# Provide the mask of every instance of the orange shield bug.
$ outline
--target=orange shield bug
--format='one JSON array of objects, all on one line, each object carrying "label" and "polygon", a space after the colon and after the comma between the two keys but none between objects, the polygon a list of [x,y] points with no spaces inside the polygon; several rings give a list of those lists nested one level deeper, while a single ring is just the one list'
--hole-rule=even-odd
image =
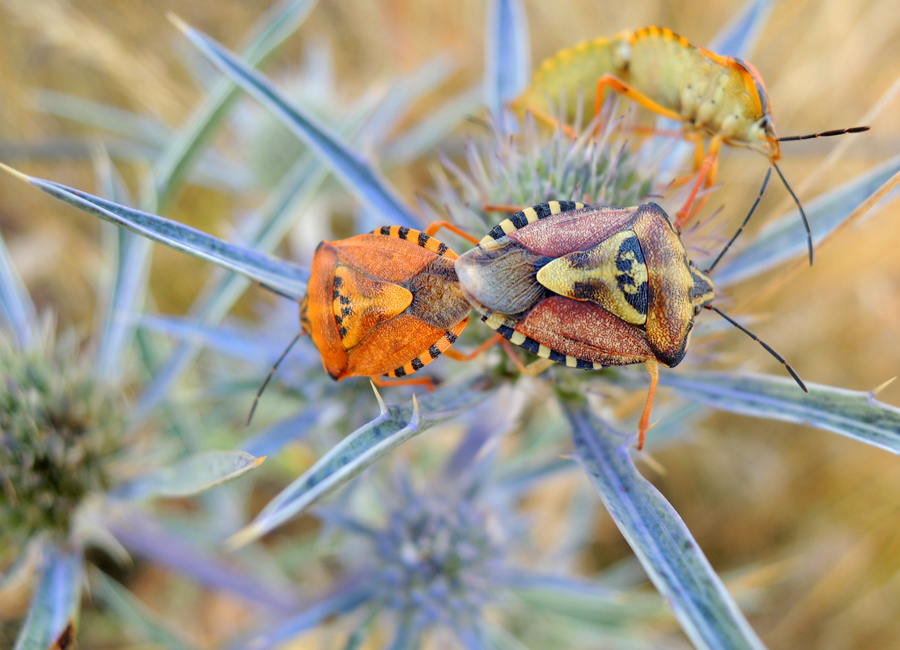
[{"label": "orange shield bug", "polygon": [[[714,282],[690,262],[679,236],[665,212],[653,202],[632,208],[592,207],[569,201],[551,202],[524,209],[495,227],[476,247],[457,258],[455,265],[463,293],[488,326],[505,338],[543,358],[571,368],[589,369],[645,363],[651,376],[651,386],[639,426],[639,449],[642,445],[658,380],[658,363],[674,368],[684,358],[695,316],[714,299]],[[805,391],[802,383],[784,359],[762,344],[783,363]]]},{"label": "orange shield bug", "polygon": [[[314,255],[308,292],[300,307],[301,330],[310,335],[320,354],[326,371],[337,381],[350,376],[372,376],[405,377],[424,367],[452,345],[467,325],[470,308],[458,285],[454,264],[457,255],[443,243],[423,232],[403,227],[394,226],[335,242],[321,242]],[[405,381],[411,383],[431,384],[428,379]]]},{"label": "orange shield bug", "polygon": [[[430,378],[407,378],[446,351],[466,327],[471,307],[460,290],[454,266],[457,255],[442,242],[424,232],[405,227],[385,226],[372,232],[333,242],[321,241],[313,257],[307,295],[300,303],[301,330],[273,366],[257,393],[247,421],[251,420],[259,399],[278,366],[301,336],[309,334],[321,357],[325,369],[335,381],[354,376],[369,376],[378,385],[380,375],[401,379],[392,384],[418,384],[433,388]],[[429,232],[443,226],[454,227],[441,222],[430,226]]]},{"label": "orange shield bug", "polygon": [[[810,264],[813,259],[812,237],[805,211],[777,165],[781,155],[781,142],[865,131],[869,127],[857,127],[801,136],[779,138],[775,131],[768,94],[762,78],[753,66],[739,58],[723,56],[693,45],[668,29],[651,26],[631,32],[626,31],[609,38],[600,38],[565,49],[543,62],[534,75],[530,87],[512,103],[512,107],[522,112],[531,112],[542,121],[557,124],[551,113],[563,101],[568,108],[567,120],[573,119],[577,106],[576,93],[580,87],[587,92],[596,86],[596,96],[587,99],[586,104],[596,114],[601,107],[604,90],[608,87],[653,112],[680,122],[686,138],[696,143],[694,171],[699,173],[686,203],[676,215],[675,226],[679,231],[702,204],[691,210],[700,186],[711,187],[716,178],[718,154],[722,144],[753,149],[767,157],[797,205],[807,231]],[[705,157],[703,135],[711,139]]]}]

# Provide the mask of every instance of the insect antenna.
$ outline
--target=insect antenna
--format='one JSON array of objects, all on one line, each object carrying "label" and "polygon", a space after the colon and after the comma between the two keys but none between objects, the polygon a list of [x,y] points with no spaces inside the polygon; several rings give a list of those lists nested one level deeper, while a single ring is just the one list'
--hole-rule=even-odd
[{"label": "insect antenna", "polygon": [[737,238],[743,231],[759,204],[767,188],[771,173],[770,167],[767,172],[757,197],[741,225],[712,263],[705,271],[707,275],[715,268],[724,255],[729,249]]},{"label": "insect antenna", "polygon": [[871,128],[867,126],[862,126],[858,127],[853,127],[849,128],[832,130],[813,134],[776,138],[780,142],[795,141],[834,136],[845,134],[856,133],[868,131]]},{"label": "insect antenna", "polygon": [[805,393],[809,392],[801,378],[780,354],[754,334],[717,308],[711,305],[704,305],[705,308],[714,311],[737,328],[746,334],[758,343],[768,352],[780,362],[782,363],[788,372],[798,385]]},{"label": "insect antenna", "polygon": [[789,192],[798,208],[807,234],[808,250],[809,262],[811,266],[813,263],[813,243],[811,229],[807,216],[798,198],[788,183],[777,164],[773,161],[771,164],[775,169],[782,181],[784,185]]},{"label": "insect antenna", "polygon": [[300,331],[293,339],[273,365],[265,379],[256,394],[247,419],[247,427],[251,422],[261,396],[263,392],[272,378],[277,368],[285,358],[295,344],[306,332]]}]

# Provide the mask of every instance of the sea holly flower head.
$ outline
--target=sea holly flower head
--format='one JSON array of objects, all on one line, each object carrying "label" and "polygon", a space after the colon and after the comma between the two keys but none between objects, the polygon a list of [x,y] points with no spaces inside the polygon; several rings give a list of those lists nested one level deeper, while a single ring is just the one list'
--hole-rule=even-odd
[{"label": "sea holly flower head", "polygon": [[4,477],[0,491],[0,554],[10,555],[23,548],[28,540],[45,534],[64,541],[71,534],[74,518],[86,499],[111,488],[110,462],[122,451],[126,406],[119,388],[98,380],[88,362],[80,352],[76,337],[70,333],[56,337],[51,323],[45,321],[26,349],[19,349],[8,332],[0,332],[0,374],[4,388],[0,396],[0,472]]}]

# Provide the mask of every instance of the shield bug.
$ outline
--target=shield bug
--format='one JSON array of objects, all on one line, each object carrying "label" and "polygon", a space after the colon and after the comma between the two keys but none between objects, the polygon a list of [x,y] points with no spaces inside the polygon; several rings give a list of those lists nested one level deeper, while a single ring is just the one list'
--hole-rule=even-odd
[{"label": "shield bug", "polygon": [[[278,365],[299,337],[309,334],[321,357],[325,369],[335,381],[354,376],[368,376],[378,385],[381,375],[399,379],[394,384],[418,384],[433,388],[430,378],[408,378],[450,348],[467,325],[470,306],[460,289],[454,266],[457,255],[442,242],[424,232],[405,227],[385,226],[372,232],[333,242],[323,241],[316,250],[313,258],[307,295],[300,303],[301,331],[275,364],[259,390],[250,413],[251,419],[259,398]],[[441,222],[427,229],[432,232],[445,223]]]},{"label": "shield bug", "polygon": [[[577,202],[553,201],[524,209],[495,227],[476,247],[459,257],[455,264],[462,291],[484,322],[506,339],[543,358],[571,368],[590,369],[644,363],[652,377],[648,397],[639,425],[639,449],[643,444],[658,379],[658,363],[674,368],[684,358],[695,317],[703,307],[715,310],[758,341],[752,334],[710,305],[715,293],[712,280],[689,260],[679,236],[665,212],[653,202],[632,208],[592,207]],[[781,356],[762,344],[782,362],[804,390],[803,383]]]},{"label": "shield bug", "polygon": [[[301,330],[310,335],[320,354],[326,371],[337,381],[350,376],[385,376],[402,378],[412,374],[432,361],[453,344],[468,322],[469,304],[459,288],[454,263],[457,255],[443,243],[423,232],[404,227],[386,226],[373,232],[334,242],[322,242],[314,255],[308,293],[300,308]],[[406,383],[430,384],[428,379],[406,381]]]},{"label": "shield bug", "polygon": [[[512,107],[522,112],[530,112],[546,123],[559,124],[550,114],[562,99],[570,110],[567,119],[574,118],[577,92],[580,86],[586,93],[596,87],[596,97],[586,98],[587,108],[599,113],[605,88],[610,88],[654,113],[681,122],[684,136],[696,144],[694,171],[699,173],[685,205],[676,214],[675,225],[680,229],[702,204],[692,207],[699,188],[712,186],[716,178],[718,154],[722,145],[749,148],[766,156],[796,203],[807,231],[810,263],[813,259],[812,237],[805,211],[776,163],[781,158],[781,142],[866,131],[869,127],[856,127],[800,136],[778,137],[775,130],[769,98],[762,77],[752,65],[736,57],[723,56],[692,44],[669,29],[651,26],[633,31],[625,31],[608,38],[598,38],[563,50],[544,61],[535,73],[529,88],[512,103]],[[704,157],[704,137],[710,140]]]}]

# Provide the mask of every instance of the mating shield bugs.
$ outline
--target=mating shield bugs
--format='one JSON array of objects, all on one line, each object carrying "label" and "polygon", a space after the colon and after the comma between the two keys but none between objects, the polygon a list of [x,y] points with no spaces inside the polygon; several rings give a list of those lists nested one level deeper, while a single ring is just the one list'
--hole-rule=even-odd
[{"label": "mating shield bugs", "polygon": [[[594,208],[575,201],[550,202],[524,209],[495,227],[476,247],[459,257],[455,264],[462,291],[484,322],[506,339],[542,357],[571,368],[590,369],[644,363],[651,375],[651,386],[639,426],[639,449],[642,445],[658,380],[658,363],[674,368],[684,358],[695,316],[705,307],[713,309],[758,341],[752,334],[710,305],[715,293],[712,280],[689,260],[677,232],[664,211],[652,202],[633,208]],[[762,344],[783,363],[802,388],[806,388],[782,357]]]},{"label": "mating shield bugs", "polygon": [[[802,206],[777,165],[781,155],[781,142],[865,131],[869,127],[857,127],[806,135],[779,138],[775,131],[769,98],[762,78],[753,66],[739,58],[724,56],[693,45],[667,28],[651,27],[622,32],[610,38],[600,38],[565,49],[544,61],[535,73],[530,87],[512,103],[513,107],[523,112],[531,112],[546,123],[557,124],[551,113],[564,100],[572,119],[579,87],[588,94],[596,86],[596,95],[585,102],[596,114],[601,107],[604,90],[608,87],[653,112],[681,123],[685,137],[696,144],[694,171],[699,173],[688,199],[676,216],[675,227],[680,230],[696,210],[690,210],[700,186],[711,187],[716,178],[718,154],[722,144],[753,149],[766,156],[796,203],[807,231],[810,264],[813,259],[812,237],[808,220]],[[710,139],[705,157],[703,136]]]}]

